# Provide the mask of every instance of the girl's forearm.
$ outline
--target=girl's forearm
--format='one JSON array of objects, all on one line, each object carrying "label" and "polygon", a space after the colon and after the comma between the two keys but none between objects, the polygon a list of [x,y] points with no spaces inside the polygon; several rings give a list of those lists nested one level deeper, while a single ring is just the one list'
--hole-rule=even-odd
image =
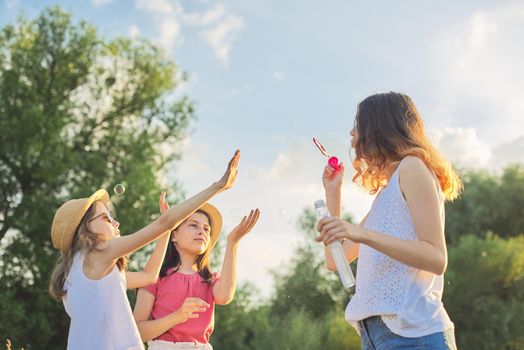
[{"label": "girl's forearm", "polygon": [[[342,244],[345,256],[348,262],[352,263],[351,262],[358,258],[359,250],[359,244],[348,240],[343,240]],[[330,246],[325,246],[325,250],[326,268],[330,271],[336,271],[337,268],[332,254]]]},{"label": "girl's forearm", "polygon": [[441,275],[445,272],[447,264],[447,254],[439,252],[432,244],[426,241],[421,241],[417,240],[413,241],[400,239],[378,232],[370,230],[357,226],[359,230],[363,230],[362,235],[363,239],[360,243],[365,244],[402,263],[411,267],[433,273],[437,275]]},{"label": "girl's forearm", "polygon": [[[330,216],[341,217],[341,195],[340,191],[332,191],[326,190],[326,203]],[[325,254],[326,268],[330,271],[336,271],[336,266],[329,247],[325,245]]]},{"label": "girl's forearm", "polygon": [[158,277],[163,261],[168,244],[169,244],[171,231],[166,231],[163,235],[158,238],[156,245],[154,249],[143,270],[144,273],[146,273],[154,278],[154,281],[151,283],[154,283]]},{"label": "girl's forearm", "polygon": [[236,288],[236,271],[237,257],[238,243],[228,242],[226,246],[226,252],[225,254],[219,283],[214,294],[215,303],[223,305],[231,302],[234,296]]},{"label": "girl's forearm", "polygon": [[330,271],[336,271],[336,266],[330,249],[328,246],[324,246],[325,250],[325,258],[326,268]]},{"label": "girl's forearm", "polygon": [[326,191],[326,204],[328,209],[331,216],[336,217],[340,217],[341,215],[341,192],[339,191]]},{"label": "girl's forearm", "polygon": [[156,338],[178,324],[182,323],[176,312],[172,313],[159,319],[151,320],[137,321],[137,325],[142,341],[146,342],[155,338]]},{"label": "girl's forearm", "polygon": [[179,225],[182,222],[206,202],[222,190],[218,183],[213,183],[212,185],[190,198],[177,205],[172,207],[164,212],[158,219],[160,223],[164,225],[164,231],[170,230],[174,227]]}]

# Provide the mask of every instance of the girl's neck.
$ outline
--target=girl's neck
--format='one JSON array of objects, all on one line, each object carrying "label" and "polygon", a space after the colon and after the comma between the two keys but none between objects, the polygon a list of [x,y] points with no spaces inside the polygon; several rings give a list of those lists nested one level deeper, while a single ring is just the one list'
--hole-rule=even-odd
[{"label": "girl's neck", "polygon": [[385,174],[389,182],[393,174],[396,170],[398,166],[400,163],[400,161],[392,161],[386,166],[385,170]]},{"label": "girl's neck", "polygon": [[195,263],[196,257],[193,255],[183,251],[179,251],[180,261],[180,267],[178,271],[182,273],[189,274],[198,272],[198,269],[196,264]]}]

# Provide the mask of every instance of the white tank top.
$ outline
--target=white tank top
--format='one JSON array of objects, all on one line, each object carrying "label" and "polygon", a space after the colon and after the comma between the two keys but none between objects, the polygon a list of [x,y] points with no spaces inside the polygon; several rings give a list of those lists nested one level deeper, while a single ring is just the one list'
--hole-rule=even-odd
[{"label": "white tank top", "polygon": [[[410,267],[366,245],[360,244],[356,281],[356,290],[346,309],[345,319],[359,330],[357,322],[372,316],[381,316],[390,330],[398,335],[406,337],[418,337],[455,328],[442,305],[443,276]],[[364,226],[367,229],[383,233],[404,240],[417,240],[414,225],[405,199],[400,189],[399,170],[402,163],[401,161],[385,188],[381,190],[375,199]],[[439,187],[442,221],[444,226],[444,200]]]},{"label": "white tank top", "polygon": [[62,299],[67,313],[71,318],[67,349],[76,350],[91,350],[95,349],[106,350],[129,350],[144,349],[126,294],[126,288],[125,271],[120,271],[116,265],[111,272],[99,280],[92,280],[86,277],[83,271],[84,254],[77,253],[66,281],[65,287],[67,294]]}]

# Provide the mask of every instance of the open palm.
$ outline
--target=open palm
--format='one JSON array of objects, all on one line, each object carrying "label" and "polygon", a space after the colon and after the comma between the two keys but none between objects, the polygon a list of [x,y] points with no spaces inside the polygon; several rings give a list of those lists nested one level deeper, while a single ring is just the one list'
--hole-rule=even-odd
[{"label": "open palm", "polygon": [[260,213],[259,209],[254,209],[256,210],[251,210],[249,215],[243,217],[241,221],[230,233],[227,238],[231,243],[236,243],[243,237],[251,230],[258,220]]},{"label": "open palm", "polygon": [[240,152],[241,151],[237,150],[234,155],[229,162],[226,171],[222,177],[218,182],[221,191],[231,188],[237,176],[238,171],[237,170],[240,157]]}]

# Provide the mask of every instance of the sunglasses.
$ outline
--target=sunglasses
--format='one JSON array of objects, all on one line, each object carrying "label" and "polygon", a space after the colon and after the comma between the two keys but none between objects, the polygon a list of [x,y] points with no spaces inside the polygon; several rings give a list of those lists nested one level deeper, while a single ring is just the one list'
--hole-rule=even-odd
[{"label": "sunglasses", "polygon": [[104,218],[108,223],[112,223],[111,224],[116,221],[112,216],[110,213],[102,213],[87,221],[90,222],[91,222],[95,220],[100,217],[106,217]]}]

